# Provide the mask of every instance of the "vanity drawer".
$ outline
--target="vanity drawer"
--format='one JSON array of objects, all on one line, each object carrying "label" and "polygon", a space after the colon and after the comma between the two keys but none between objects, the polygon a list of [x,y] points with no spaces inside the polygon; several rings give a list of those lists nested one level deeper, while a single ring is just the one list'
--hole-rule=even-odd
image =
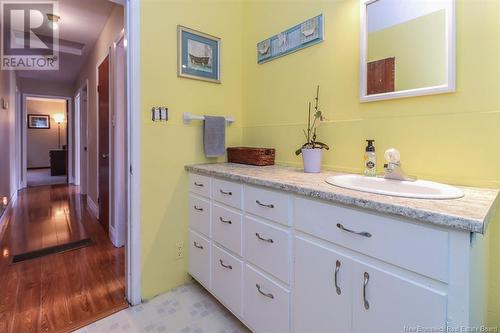
[{"label": "vanity drawer", "polygon": [[210,286],[210,242],[205,238],[199,234],[191,230],[189,232],[189,259],[188,270],[191,276],[192,276],[209,290]]},{"label": "vanity drawer", "polygon": [[217,201],[232,207],[236,208],[241,209],[242,205],[242,190],[243,186],[240,184],[223,180],[217,179],[212,179],[212,198]]},{"label": "vanity drawer", "polygon": [[215,245],[212,245],[212,291],[219,299],[237,315],[241,316],[242,304],[243,262]]},{"label": "vanity drawer", "polygon": [[247,212],[266,218],[285,225],[290,225],[289,212],[290,199],[287,194],[252,186],[245,185],[244,203],[244,207]]},{"label": "vanity drawer", "polygon": [[323,202],[301,198],[295,198],[295,224],[297,229],[315,236],[387,262],[439,280],[444,282],[448,281],[448,266],[449,237],[448,232],[433,228],[413,224],[394,217],[368,213]]},{"label": "vanity drawer", "polygon": [[190,192],[209,198],[210,198],[211,190],[211,180],[209,177],[191,173],[189,175],[189,188]]},{"label": "vanity drawer", "polygon": [[190,227],[203,234],[210,237],[210,223],[211,219],[210,208],[210,202],[206,200],[199,197],[193,195],[189,195],[189,223]]},{"label": "vanity drawer", "polygon": [[280,333],[289,332],[290,312],[290,292],[251,267],[247,265],[245,266],[244,287],[244,293],[243,318],[255,333]]},{"label": "vanity drawer", "polygon": [[241,256],[242,254],[242,214],[215,204],[212,205],[212,236],[213,240],[237,254]]},{"label": "vanity drawer", "polygon": [[291,237],[289,231],[261,222],[249,217],[245,217],[244,223],[245,243],[245,256],[247,260],[288,284],[290,275],[290,251]]}]

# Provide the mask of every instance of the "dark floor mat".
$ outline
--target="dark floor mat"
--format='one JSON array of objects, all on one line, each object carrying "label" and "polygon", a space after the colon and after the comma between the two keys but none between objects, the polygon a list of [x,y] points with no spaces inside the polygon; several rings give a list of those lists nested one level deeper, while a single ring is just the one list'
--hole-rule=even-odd
[{"label": "dark floor mat", "polygon": [[93,244],[92,238],[86,238],[84,239],[69,243],[54,246],[15,255],[12,256],[12,263],[16,263],[24,261],[38,258],[50,255],[64,252],[79,249]]}]

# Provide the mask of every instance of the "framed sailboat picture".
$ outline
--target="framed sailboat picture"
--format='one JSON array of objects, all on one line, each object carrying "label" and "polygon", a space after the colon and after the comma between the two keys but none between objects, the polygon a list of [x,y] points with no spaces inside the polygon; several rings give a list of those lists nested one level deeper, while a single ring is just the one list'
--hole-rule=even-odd
[{"label": "framed sailboat picture", "polygon": [[188,78],[208,81],[216,83],[220,83],[220,38],[213,36],[191,29],[182,26],[178,26],[178,76]]}]

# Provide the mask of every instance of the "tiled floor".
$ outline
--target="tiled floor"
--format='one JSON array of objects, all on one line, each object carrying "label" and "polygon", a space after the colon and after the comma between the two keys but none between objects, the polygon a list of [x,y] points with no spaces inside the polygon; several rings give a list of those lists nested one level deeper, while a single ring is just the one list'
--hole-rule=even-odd
[{"label": "tiled floor", "polygon": [[141,305],[124,310],[75,332],[80,333],[95,333],[99,332],[114,333],[130,332],[151,333],[244,333],[250,332],[247,328],[203,288],[198,284],[194,282],[184,285],[157,297]]}]

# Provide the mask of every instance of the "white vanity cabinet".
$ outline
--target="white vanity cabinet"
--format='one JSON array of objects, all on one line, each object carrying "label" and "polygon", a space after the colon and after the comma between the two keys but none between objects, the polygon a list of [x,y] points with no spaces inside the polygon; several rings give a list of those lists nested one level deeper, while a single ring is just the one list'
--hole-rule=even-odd
[{"label": "white vanity cabinet", "polygon": [[190,238],[189,273],[216,297],[246,325],[256,333],[370,333],[374,332],[399,333],[420,328],[440,329],[483,325],[485,285],[480,282],[484,273],[482,252],[485,248],[481,235],[452,228],[446,228],[291,193],[229,180],[190,174]]}]

